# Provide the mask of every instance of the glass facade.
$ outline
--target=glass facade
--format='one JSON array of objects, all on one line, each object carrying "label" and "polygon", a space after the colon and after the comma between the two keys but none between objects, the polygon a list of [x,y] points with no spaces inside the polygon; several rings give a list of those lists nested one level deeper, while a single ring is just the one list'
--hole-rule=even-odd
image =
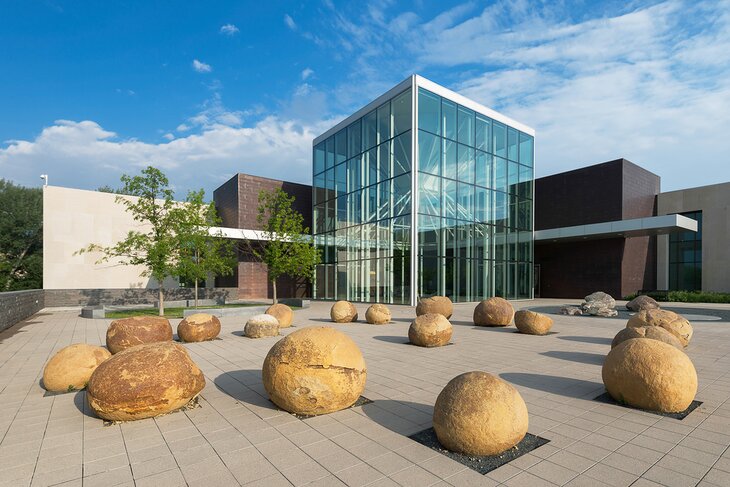
[{"label": "glass facade", "polygon": [[314,299],[344,299],[352,301],[411,304],[415,296],[446,295],[456,302],[475,301],[496,295],[512,299],[531,297],[533,249],[533,137],[514,128],[413,84],[316,144],[313,156],[313,230],[315,242],[322,252],[322,264],[316,269]]},{"label": "glass facade", "polygon": [[698,222],[697,232],[688,231],[669,234],[669,289],[690,291],[701,290],[702,284],[702,211],[693,211],[680,214]]}]

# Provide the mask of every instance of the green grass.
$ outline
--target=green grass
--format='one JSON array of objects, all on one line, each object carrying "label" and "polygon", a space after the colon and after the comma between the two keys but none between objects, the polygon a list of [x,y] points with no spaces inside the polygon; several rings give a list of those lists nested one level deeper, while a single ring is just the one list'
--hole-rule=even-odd
[{"label": "green grass", "polygon": [[[108,311],[104,314],[106,318],[115,319],[126,318],[136,316],[158,316],[159,312],[158,308],[154,307],[144,308],[124,310],[114,311]],[[224,308],[247,307],[267,305],[271,303],[247,303],[245,304],[231,304],[223,305],[199,306],[199,309]],[[194,309],[196,308],[174,307],[165,307],[165,318],[183,318],[183,312],[187,309]]]},{"label": "green grass", "polygon": [[[691,291],[670,291],[666,297],[664,293],[648,293],[647,295],[658,301],[671,302],[698,303],[730,303],[730,293],[711,292]],[[636,293],[625,298],[626,300],[630,300],[636,297]]]}]

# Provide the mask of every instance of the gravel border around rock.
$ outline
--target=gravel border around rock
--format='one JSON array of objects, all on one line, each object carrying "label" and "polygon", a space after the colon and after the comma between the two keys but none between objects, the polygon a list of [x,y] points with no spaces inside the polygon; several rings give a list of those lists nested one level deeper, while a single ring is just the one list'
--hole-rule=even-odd
[{"label": "gravel border around rock", "polygon": [[679,420],[682,420],[703,403],[702,401],[693,400],[688,408],[681,412],[677,413],[668,413],[638,408],[616,401],[607,391],[592,399],[595,401],[620,406],[628,409],[640,411],[671,418]]}]

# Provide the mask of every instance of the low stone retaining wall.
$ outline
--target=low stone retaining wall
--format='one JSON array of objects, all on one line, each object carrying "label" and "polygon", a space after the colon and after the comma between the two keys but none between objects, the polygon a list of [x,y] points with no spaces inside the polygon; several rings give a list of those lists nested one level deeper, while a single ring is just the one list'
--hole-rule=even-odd
[{"label": "low stone retaining wall", "polygon": [[248,318],[257,314],[263,314],[268,309],[270,305],[263,306],[252,306],[240,307],[218,308],[209,308],[187,309],[183,311],[183,316],[186,317],[198,313],[207,313],[218,317],[229,316],[234,316],[244,318]]},{"label": "low stone retaining wall", "polygon": [[44,290],[27,290],[23,291],[18,291],[4,292],[0,293],[0,331],[10,327],[36,313],[45,307],[44,294]]},{"label": "low stone retaining wall", "polygon": [[[92,306],[97,305],[114,305],[121,306],[125,305],[144,304],[154,305],[158,298],[158,289],[153,289],[126,288],[128,289],[45,289],[45,306],[50,307]],[[238,288],[200,288],[199,293],[199,299],[211,299],[218,303],[238,299]],[[194,290],[190,288],[165,289],[165,301],[180,301],[194,299]]]}]

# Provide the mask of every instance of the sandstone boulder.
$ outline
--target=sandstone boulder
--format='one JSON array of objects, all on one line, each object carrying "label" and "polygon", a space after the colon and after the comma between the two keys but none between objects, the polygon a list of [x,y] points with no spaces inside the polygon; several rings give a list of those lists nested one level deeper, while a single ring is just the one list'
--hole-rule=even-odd
[{"label": "sandstone boulder", "polygon": [[359,348],[347,335],[331,327],[308,327],[296,331],[278,341],[267,354],[262,369],[263,384],[271,400],[282,409],[296,414],[307,415],[320,415],[347,408],[356,402],[364,389],[367,375],[365,362]]},{"label": "sandstone boulder", "polygon": [[433,427],[440,443],[448,450],[468,455],[478,456],[499,454],[515,446],[524,438],[528,428],[528,413],[526,405],[520,394],[513,386],[494,375],[479,371],[462,374],[452,379],[440,393],[434,406]]},{"label": "sandstone boulder", "polygon": [[338,323],[347,323],[355,321],[358,319],[358,313],[354,305],[347,301],[342,300],[334,303],[331,309],[330,314],[332,321]]},{"label": "sandstone boulder", "polygon": [[696,395],[698,383],[696,371],[690,359],[686,354],[672,346],[658,340],[640,338],[625,340],[610,351],[603,365],[602,374],[604,384],[608,392],[615,400],[638,408],[668,413],[677,413],[687,409]]},{"label": "sandstone boulder", "polygon": [[626,307],[628,310],[637,312],[639,311],[651,309],[656,309],[661,308],[655,299],[645,295],[641,295],[636,297],[632,300],[627,303]]},{"label": "sandstone boulder", "polygon": [[514,316],[515,311],[512,305],[506,300],[500,297],[492,297],[479,303],[476,307],[473,313],[473,321],[478,326],[509,326]]},{"label": "sandstone boulder", "polygon": [[171,341],[173,336],[172,328],[168,320],[164,317],[148,316],[136,316],[134,317],[121,319],[113,321],[108,328],[106,335],[106,346],[113,355],[127,348],[142,344],[158,342]]},{"label": "sandstone boulder", "polygon": [[278,303],[271,306],[267,309],[265,313],[274,316],[279,322],[280,328],[285,328],[291,326],[293,321],[293,312],[291,308],[284,304]]},{"label": "sandstone boulder", "polygon": [[449,297],[443,296],[431,296],[433,297],[422,298],[418,301],[416,309],[416,315],[418,316],[431,313],[437,313],[442,315],[448,319],[452,316],[453,310],[453,304]]},{"label": "sandstone boulder", "polygon": [[112,356],[109,351],[101,347],[80,343],[65,347],[58,351],[46,364],[43,373],[43,385],[46,390],[54,392],[67,392],[84,389],[97,366]]},{"label": "sandstone boulder", "polygon": [[90,379],[87,390],[87,397],[89,405],[100,418],[113,421],[127,421],[152,417],[171,412],[184,406],[200,393],[205,385],[205,380],[202,372],[190,358],[184,346],[171,342],[159,342],[133,347],[120,352],[104,362],[95,370]]},{"label": "sandstone boulder", "polygon": [[386,324],[391,321],[391,313],[389,309],[386,305],[380,304],[372,304],[366,311],[366,319],[367,323],[379,325]]},{"label": "sandstone boulder", "polygon": [[205,313],[196,313],[185,318],[178,324],[177,333],[179,338],[185,342],[199,342],[212,340],[218,336],[221,330],[221,324],[219,318],[213,315]]},{"label": "sandstone boulder", "polygon": [[560,310],[560,314],[565,315],[571,315],[569,316],[579,315],[577,316],[583,315],[582,309],[580,307],[576,306],[563,306]]},{"label": "sandstone boulder", "polygon": [[439,313],[427,313],[419,316],[412,322],[409,328],[408,334],[410,342],[415,345],[425,347],[439,347],[448,344],[451,339],[453,332],[453,327],[447,318],[443,315]]},{"label": "sandstone boulder", "polygon": [[280,323],[274,316],[267,314],[258,314],[249,318],[244,328],[244,336],[251,338],[258,338],[278,336],[279,335]]},{"label": "sandstone boulder", "polygon": [[678,338],[685,348],[690,342],[693,334],[693,329],[689,321],[680,315],[671,311],[659,309],[642,310],[628,320],[627,327],[658,326],[667,330]]},{"label": "sandstone boulder", "polygon": [[539,313],[527,310],[520,310],[515,313],[514,318],[515,324],[517,328],[521,333],[535,335],[546,335],[550,330],[553,324],[553,320],[549,316]]},{"label": "sandstone boulder", "polygon": [[642,338],[658,340],[673,346],[679,350],[683,350],[683,346],[677,337],[663,328],[656,326],[647,326],[643,327],[627,327],[617,333],[612,342],[611,348],[614,348],[621,343],[627,340],[637,338]]}]

